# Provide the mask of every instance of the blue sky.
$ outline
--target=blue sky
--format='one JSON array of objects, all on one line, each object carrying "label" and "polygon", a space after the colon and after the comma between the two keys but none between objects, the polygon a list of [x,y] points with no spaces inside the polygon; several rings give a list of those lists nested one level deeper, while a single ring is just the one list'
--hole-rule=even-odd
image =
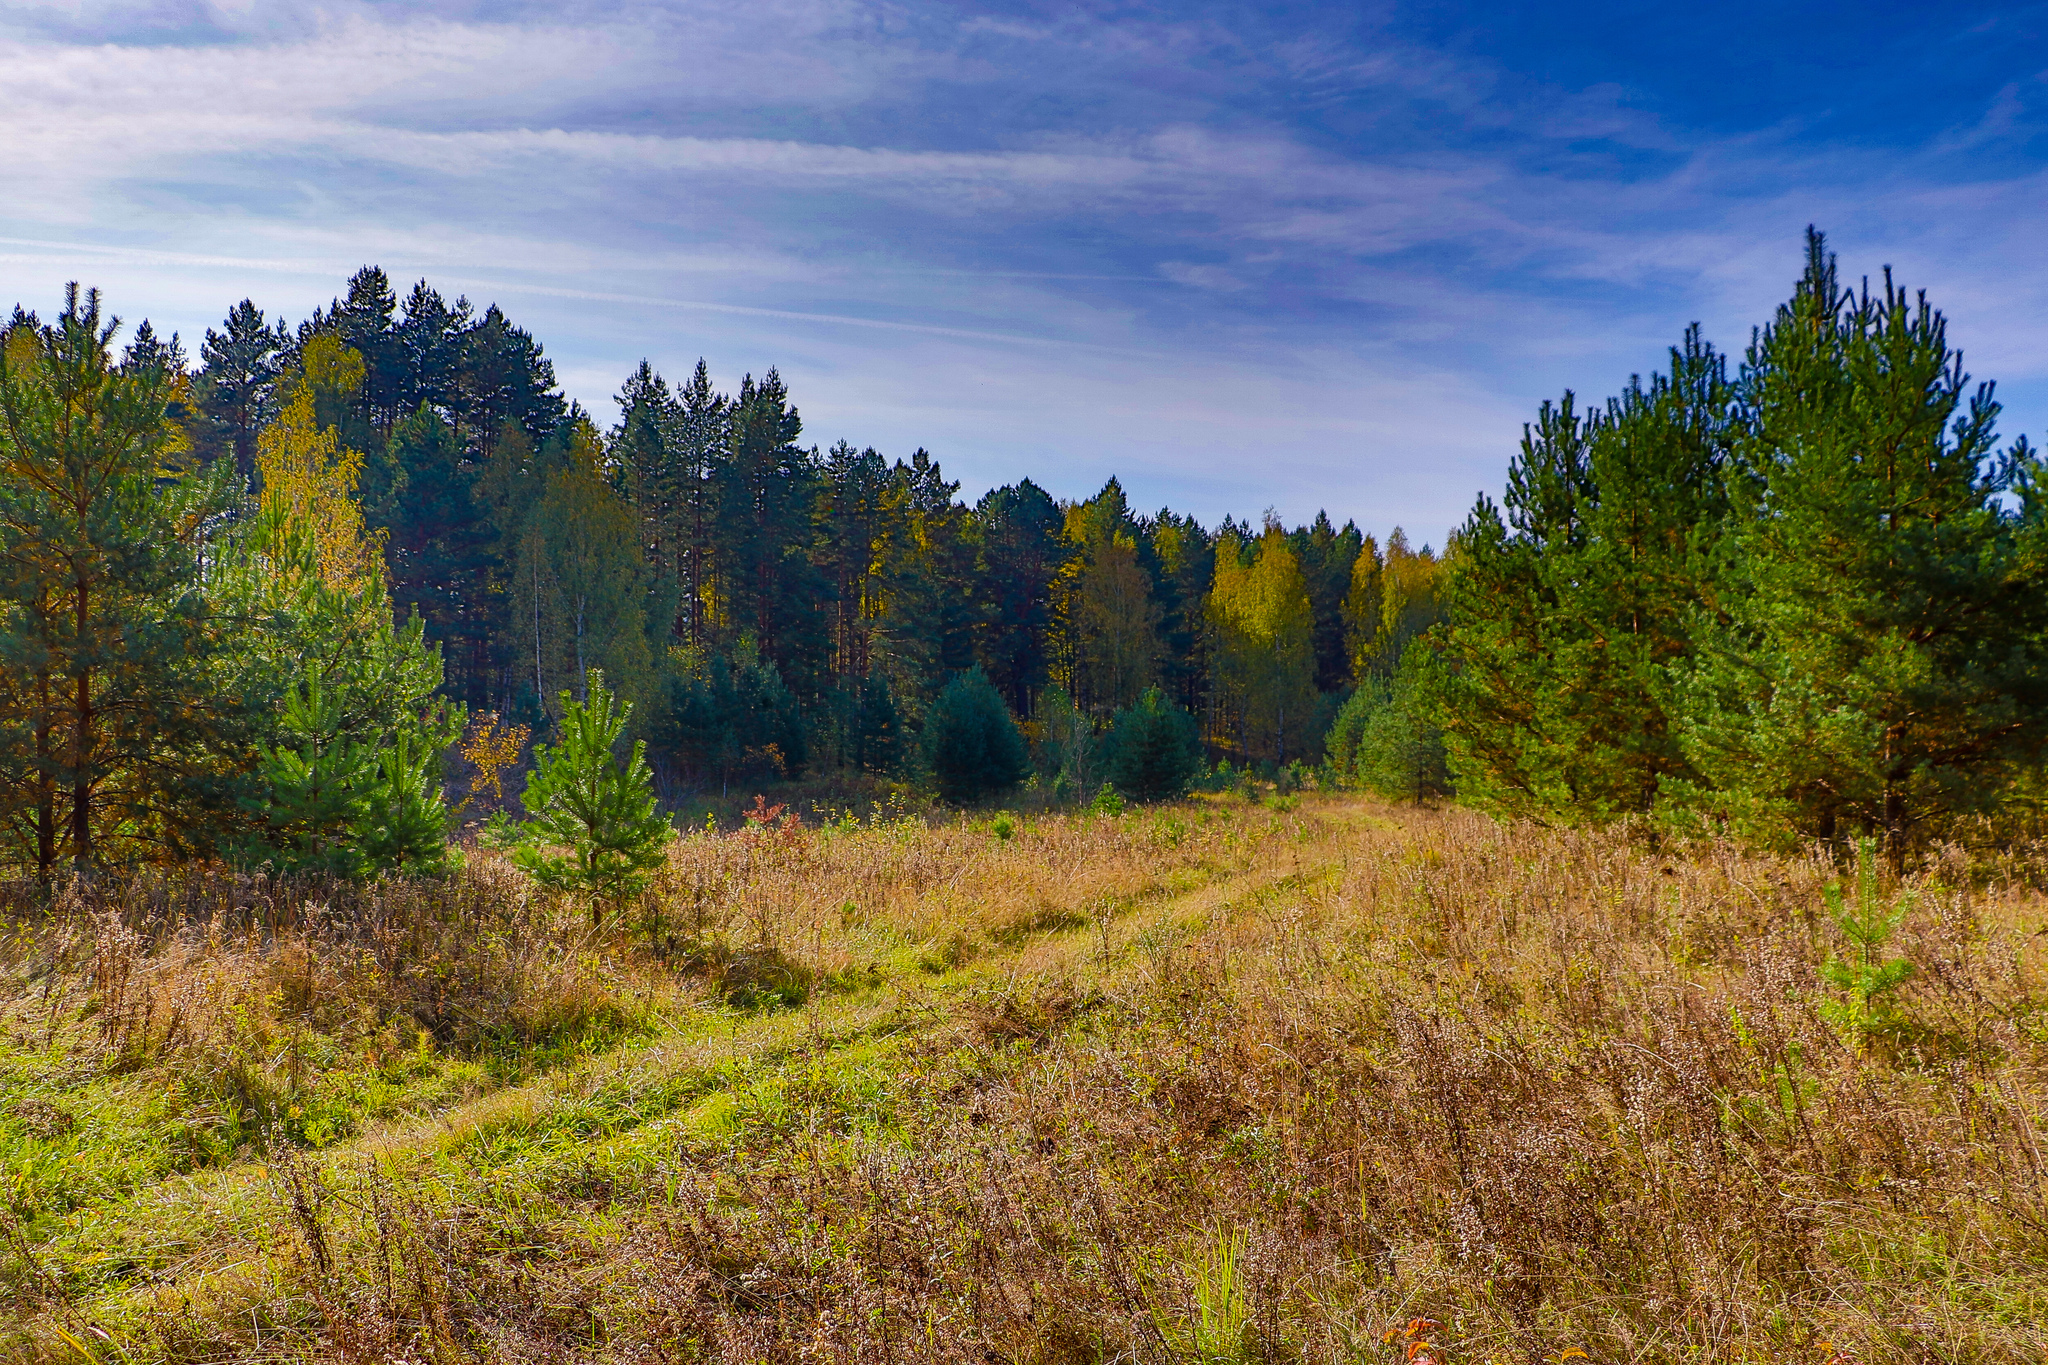
[{"label": "blue sky", "polygon": [[609,423],[618,384],[643,355],[674,377],[705,355],[722,385],[779,365],[816,441],[931,450],[969,494],[1028,474],[1061,496],[1085,496],[1115,472],[1139,506],[1304,519],[1317,509],[1436,542],[1503,470],[1534,404],[1568,386],[1597,397],[1652,366],[1691,320],[1735,351],[1790,287],[1808,221],[1828,229],[1851,278],[1890,265],[1947,311],[1972,373],[1999,380],[2007,435],[2048,429],[2048,6],[997,6],[822,0],[649,4],[0,3],[0,294],[49,311],[67,278],[100,284],[120,314],[197,337],[243,295],[296,321],[365,262],[503,307],[546,345],[569,392]]}]

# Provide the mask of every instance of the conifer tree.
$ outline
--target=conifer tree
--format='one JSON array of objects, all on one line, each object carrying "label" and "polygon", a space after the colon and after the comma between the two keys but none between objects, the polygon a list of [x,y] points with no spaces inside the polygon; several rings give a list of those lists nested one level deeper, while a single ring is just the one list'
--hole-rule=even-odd
[{"label": "conifer tree", "polygon": [[1455,667],[1438,671],[1452,761],[1465,797],[1499,809],[1596,819],[1649,810],[1666,782],[1695,776],[1674,734],[1663,681],[1667,668],[1691,654],[1692,613],[1717,595],[1716,549],[1727,514],[1726,474],[1735,410],[1724,361],[1694,328],[1670,354],[1670,371],[1630,385],[1602,411],[1584,414],[1568,392],[1559,405],[1545,404],[1509,471],[1506,519],[1484,498],[1461,533],[1445,587],[1452,620],[1444,638]]},{"label": "conifer tree", "polygon": [[746,375],[730,410],[727,454],[716,471],[715,590],[726,640],[751,639],[762,657],[777,666],[785,681],[805,696],[815,694],[822,682],[829,645],[829,616],[822,608],[829,589],[808,556],[812,543],[817,471],[813,455],[794,444],[803,427],[779,374],[772,369],[759,384]]},{"label": "conifer tree", "polygon": [[1353,677],[1344,609],[1352,584],[1354,565],[1364,545],[1364,535],[1349,521],[1340,532],[1333,525],[1326,511],[1319,510],[1313,523],[1290,537],[1307,585],[1313,616],[1317,690],[1332,693],[1348,686]]},{"label": "conifer tree", "polygon": [[1149,689],[1134,705],[1118,712],[1110,738],[1109,778],[1120,792],[1136,801],[1159,801],[1180,795],[1203,767],[1203,755],[1194,719],[1169,701],[1158,688]]},{"label": "conifer tree", "polygon": [[[205,685],[206,670],[223,646],[223,628],[197,590],[202,537],[221,498],[220,482],[180,472],[179,434],[166,417],[176,381],[157,366],[122,367],[109,350],[119,322],[102,316],[99,295],[71,285],[55,325],[12,327],[0,356],[0,657],[29,747],[14,752],[10,788],[27,799],[23,819],[36,869],[47,879],[63,861],[89,876],[109,854],[181,848],[197,818],[214,751],[236,722],[236,699],[214,695]],[[117,850],[106,845],[116,830],[135,846]]]},{"label": "conifer tree", "polygon": [[583,892],[591,897],[590,914],[595,925],[602,909],[614,909],[644,888],[675,831],[660,811],[642,741],[635,741],[623,764],[614,759],[632,707],[613,695],[595,670],[578,682],[577,696],[565,691],[558,698],[561,715],[560,742],[535,747],[535,765],[521,800],[532,818],[523,842],[514,850],[514,861],[545,887]]},{"label": "conifer tree", "polygon": [[254,472],[257,434],[270,418],[269,404],[281,371],[280,356],[289,344],[289,335],[281,321],[274,328],[266,324],[263,312],[246,298],[229,311],[221,331],[208,330],[201,347],[202,370],[198,393],[199,409],[208,420],[219,448],[209,453],[230,455],[237,470],[245,477]]},{"label": "conifer tree", "polygon": [[2015,762],[2036,760],[2048,733],[2048,527],[2040,462],[2023,440],[1999,453],[1991,386],[1971,387],[1941,314],[1885,276],[1878,291],[1846,292],[1822,237],[1809,229],[1806,269],[1792,298],[1754,341],[1744,363],[1728,582],[1719,615],[1698,618],[1702,647],[1678,666],[1682,747],[1703,776],[1682,793],[1692,804],[1729,817],[1747,833],[1768,838],[1793,831],[1833,838],[1848,827],[1883,835],[1896,858],[1914,829],[1983,804]]},{"label": "conifer tree", "polygon": [[967,804],[1015,786],[1028,772],[1028,752],[1021,732],[986,675],[976,667],[950,681],[931,705],[923,730],[924,753],[941,797],[957,804]]},{"label": "conifer tree", "polygon": [[1158,671],[1162,689],[1178,704],[1197,716],[1204,714],[1211,696],[1205,604],[1214,575],[1215,551],[1210,537],[1194,517],[1163,510],[1151,520],[1150,559],[1155,567],[1153,585],[1160,610]]},{"label": "conifer tree", "polygon": [[386,450],[395,485],[386,520],[389,536],[385,549],[394,606],[401,616],[420,615],[429,637],[442,645],[451,692],[477,703],[489,697],[504,653],[503,592],[497,581],[503,570],[493,529],[477,497],[477,472],[456,432],[434,407],[424,402],[392,430]]},{"label": "conifer tree", "polygon": [[878,666],[873,644],[889,609],[888,577],[892,550],[907,530],[903,498],[892,496],[890,472],[881,455],[872,448],[858,451],[842,440],[829,451],[824,464],[817,561],[830,583],[834,596],[833,669],[843,688],[859,690]]},{"label": "conifer tree", "polygon": [[886,576],[887,605],[878,634],[878,647],[886,653],[881,662],[897,695],[917,714],[928,704],[939,681],[972,665],[977,605],[972,585],[975,548],[967,534],[968,511],[954,500],[959,484],[944,478],[940,465],[921,448],[892,468],[886,505],[893,509]]},{"label": "conifer tree", "polygon": [[554,368],[530,333],[512,324],[494,303],[464,334],[461,352],[459,398],[450,418],[478,466],[487,466],[506,433],[515,432],[531,449],[538,450],[550,439],[567,416],[567,403],[558,390]]},{"label": "conifer tree", "polygon": [[1049,634],[1053,628],[1051,591],[1066,554],[1062,543],[1063,517],[1055,501],[1029,479],[990,491],[975,505],[974,528],[980,549],[980,590],[983,604],[977,657],[1016,715],[1030,715],[1050,676]]}]

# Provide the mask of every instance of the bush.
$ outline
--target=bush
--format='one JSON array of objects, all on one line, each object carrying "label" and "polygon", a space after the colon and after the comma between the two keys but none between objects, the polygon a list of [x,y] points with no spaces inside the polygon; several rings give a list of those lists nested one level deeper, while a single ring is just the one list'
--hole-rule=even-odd
[{"label": "bush", "polygon": [[924,754],[942,799],[963,805],[1019,784],[1029,768],[1025,740],[1000,696],[978,666],[957,677],[942,690],[927,714],[923,735]]},{"label": "bush", "polygon": [[1158,801],[1181,795],[1203,767],[1204,757],[1194,719],[1155,688],[1147,691],[1137,704],[1117,714],[1111,739],[1110,779],[1125,796],[1137,801]]}]

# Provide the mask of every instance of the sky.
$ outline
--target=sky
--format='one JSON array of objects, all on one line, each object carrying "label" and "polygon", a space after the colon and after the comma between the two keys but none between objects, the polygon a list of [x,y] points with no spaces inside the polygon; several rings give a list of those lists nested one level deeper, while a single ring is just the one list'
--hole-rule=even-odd
[{"label": "sky", "polygon": [[814,442],[931,451],[967,496],[1024,477],[1078,499],[1117,474],[1135,507],[1303,521],[1317,511],[1438,544],[1482,491],[1497,495],[1526,419],[1566,387],[1596,399],[1656,367],[1690,322],[1735,353],[1791,289],[1809,222],[1828,232],[1849,280],[1890,267],[1947,313],[1971,374],[1999,381],[2006,435],[2048,436],[2048,5],[945,5],[912,0],[307,4],[292,0],[0,3],[0,301],[54,312],[67,279],[100,286],[113,311],[196,343],[243,296],[296,323],[367,263],[504,310],[544,344],[568,393],[609,426],[621,382],[643,356],[678,380],[703,356],[720,386],[779,367]]}]

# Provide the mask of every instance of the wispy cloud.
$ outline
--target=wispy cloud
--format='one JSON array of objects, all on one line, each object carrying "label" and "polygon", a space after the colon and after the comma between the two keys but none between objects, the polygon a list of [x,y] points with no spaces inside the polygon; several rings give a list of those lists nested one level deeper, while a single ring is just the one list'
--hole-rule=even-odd
[{"label": "wispy cloud", "polygon": [[820,438],[933,449],[973,483],[1030,475],[1070,493],[1119,470],[1141,501],[1305,517],[1323,503],[1382,532],[1399,520],[1435,538],[1500,474],[1524,413],[1561,386],[1604,393],[1696,319],[1736,349],[1790,283],[1805,222],[1832,227],[1852,272],[1892,261],[1950,309],[1977,368],[2006,377],[2019,425],[2048,419],[2048,365],[2034,339],[2048,295],[2040,213],[2043,67],[2016,19],[1988,37],[1931,28],[1920,46],[1951,73],[1976,51],[1975,86],[1949,78],[1945,117],[1839,137],[1841,89],[1763,95],[1733,86],[1711,107],[1661,97],[1688,73],[1590,61],[1562,35],[1540,52],[1508,12],[1336,8],[1285,13],[1200,4],[1168,12],[1026,4],[964,12],[912,0],[223,3],[80,3],[0,7],[0,275],[30,304],[79,275],[106,284],[119,311],[197,334],[241,296],[298,317],[365,260],[506,305],[547,344],[575,395],[598,411],[642,354],[679,369],[704,353],[724,375],[780,365]]}]

